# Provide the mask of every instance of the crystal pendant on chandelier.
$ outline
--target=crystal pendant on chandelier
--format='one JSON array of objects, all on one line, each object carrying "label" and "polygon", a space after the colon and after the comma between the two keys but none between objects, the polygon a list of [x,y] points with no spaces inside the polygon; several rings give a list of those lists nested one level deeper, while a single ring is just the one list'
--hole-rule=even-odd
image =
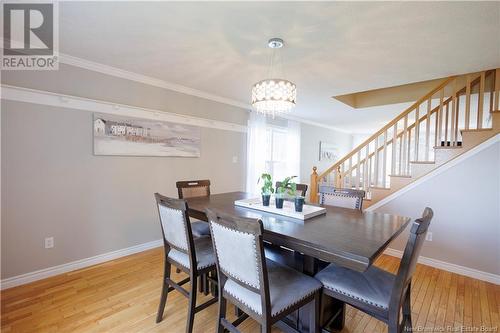
[{"label": "crystal pendant on chandelier", "polygon": [[290,111],[296,104],[296,88],[295,84],[287,80],[281,79],[265,79],[253,85],[252,92],[252,104],[257,111],[261,113],[275,115],[281,113]]},{"label": "crystal pendant on chandelier", "polygon": [[[281,113],[289,112],[296,104],[296,85],[293,83],[285,79],[265,79],[254,84],[252,88],[252,104],[256,111],[265,114],[274,116]],[[277,38],[273,38],[268,41],[268,46],[273,49],[278,49],[283,47],[284,43],[282,39]],[[274,52],[271,61],[271,72],[274,62]]]}]

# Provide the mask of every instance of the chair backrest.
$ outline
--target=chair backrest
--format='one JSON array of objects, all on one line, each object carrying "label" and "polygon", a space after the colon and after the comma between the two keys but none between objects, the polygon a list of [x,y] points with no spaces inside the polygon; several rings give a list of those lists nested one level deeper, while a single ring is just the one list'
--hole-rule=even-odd
[{"label": "chair backrest", "polygon": [[365,191],[361,190],[347,189],[340,188],[336,188],[332,186],[324,185],[320,185],[319,188],[320,199],[319,203],[322,205],[334,206],[353,209],[357,209],[361,210],[362,208],[363,199],[365,195]]},{"label": "chair backrest", "polygon": [[[156,200],[165,249],[166,256],[172,247],[174,249],[186,254],[196,263],[196,254],[195,256],[193,237],[189,217],[186,212],[188,208],[186,201],[181,199],[168,198],[158,193],[155,193]],[[191,262],[191,267],[196,267],[196,265],[193,266],[193,262]]]},{"label": "chair backrest", "polygon": [[199,197],[210,196],[210,180],[193,180],[191,181],[180,181],[176,182],[176,186],[178,190],[179,199],[183,199],[195,197]]},{"label": "chair backrest", "polygon": [[215,210],[207,209],[206,212],[209,222],[213,245],[216,256],[216,261],[219,277],[223,278],[219,280],[221,290],[228,279],[251,291],[258,293],[261,295],[263,313],[269,306],[269,293],[267,273],[262,237],[263,231],[263,225],[261,220],[255,219],[237,217],[221,213]]},{"label": "chair backrest", "polygon": [[428,228],[433,217],[433,209],[426,207],[421,218],[415,220],[411,227],[410,233],[398,271],[393,291],[392,292],[390,306],[399,311],[403,296],[410,284],[425,238]]},{"label": "chair backrest", "polygon": [[[298,191],[302,197],[303,196],[305,197],[307,192],[308,186],[307,184],[296,184],[297,193]],[[277,181],[275,185],[276,187],[277,188],[281,186],[282,182],[278,181]]]}]

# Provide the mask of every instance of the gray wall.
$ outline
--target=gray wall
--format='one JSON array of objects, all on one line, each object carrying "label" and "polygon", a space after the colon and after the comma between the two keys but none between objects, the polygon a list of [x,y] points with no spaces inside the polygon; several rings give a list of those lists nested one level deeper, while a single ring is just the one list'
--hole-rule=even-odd
[{"label": "gray wall", "polygon": [[310,183],[310,176],[312,172],[312,166],[318,166],[318,173],[323,171],[332,165],[335,161],[319,161],[319,144],[321,140],[329,143],[337,144],[339,149],[339,156],[342,157],[352,150],[352,135],[324,128],[313,126],[306,124],[301,124],[301,182]]},{"label": "gray wall", "polygon": [[[500,162],[500,143],[497,143],[405,193],[377,210],[377,211],[415,217],[420,216],[424,208],[428,206],[432,208],[435,214],[429,230],[433,235],[433,241],[426,241],[422,251],[423,256],[495,274],[500,275],[500,176],[498,169]],[[389,246],[395,249],[402,250],[407,240],[409,228]]]},{"label": "gray wall", "polygon": [[[202,128],[201,137],[201,158],[124,157],[94,156],[92,152],[92,113],[14,102],[2,101],[2,245],[2,279],[155,240],[161,239],[159,224],[155,209],[153,193],[157,192],[176,197],[175,180],[206,178],[211,179],[213,193],[244,190],[246,137],[244,133]],[[55,236],[55,248],[44,250],[44,237]],[[232,163],[232,156],[238,156],[238,163]]]},{"label": "gray wall", "polygon": [[[2,279],[155,240],[162,239],[152,195],[157,191],[176,198],[175,180],[210,178],[213,193],[241,190],[245,187],[246,145],[246,133],[202,128],[201,158],[128,157],[94,156],[92,152],[92,113],[53,107],[2,100],[1,143],[2,215],[1,238]],[[2,84],[6,84],[155,109],[246,125],[247,111],[239,108],[65,65],[61,65],[60,71],[18,71],[2,72]],[[55,248],[44,250],[44,237],[55,236]],[[237,163],[232,162],[233,155],[237,157]]]}]

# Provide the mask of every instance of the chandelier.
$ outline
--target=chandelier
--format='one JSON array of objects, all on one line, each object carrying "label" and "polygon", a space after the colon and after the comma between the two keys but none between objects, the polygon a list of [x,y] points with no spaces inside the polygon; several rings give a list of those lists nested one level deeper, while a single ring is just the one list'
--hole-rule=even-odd
[{"label": "chandelier", "polygon": [[[256,111],[268,115],[272,115],[273,117],[278,114],[288,112],[296,105],[296,85],[289,80],[275,78],[262,80],[254,84],[252,88],[252,104]],[[283,47],[284,43],[282,39],[278,38],[271,38],[268,43],[269,47],[275,50]],[[274,51],[271,60],[270,71],[272,71],[274,63],[275,53]]]}]

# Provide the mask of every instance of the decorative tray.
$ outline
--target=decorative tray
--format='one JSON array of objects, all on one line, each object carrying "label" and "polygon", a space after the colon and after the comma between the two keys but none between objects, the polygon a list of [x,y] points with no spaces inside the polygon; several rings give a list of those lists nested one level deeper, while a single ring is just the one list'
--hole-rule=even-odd
[{"label": "decorative tray", "polygon": [[279,209],[275,207],[275,202],[274,197],[272,197],[269,206],[263,206],[261,198],[256,198],[237,200],[233,203],[237,206],[253,209],[270,213],[277,214],[285,216],[292,218],[304,220],[309,219],[316,216],[321,215],[326,213],[326,209],[322,207],[312,205],[304,204],[302,212],[296,212],[295,209],[294,202],[284,200],[283,209]]}]

